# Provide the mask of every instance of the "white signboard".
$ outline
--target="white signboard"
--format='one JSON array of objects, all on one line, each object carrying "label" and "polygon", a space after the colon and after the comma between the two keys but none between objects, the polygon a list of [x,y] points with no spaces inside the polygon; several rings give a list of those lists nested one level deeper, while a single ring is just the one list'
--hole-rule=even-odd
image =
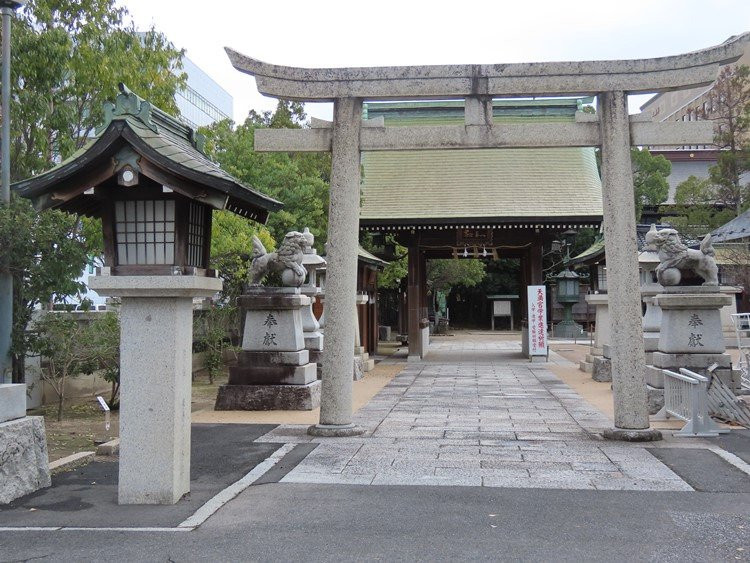
[{"label": "white signboard", "polygon": [[545,285],[539,285],[537,286],[528,286],[528,330],[529,352],[529,356],[546,356],[547,352],[546,298]]},{"label": "white signboard", "polygon": [[511,301],[493,301],[493,314],[496,316],[511,316]]}]

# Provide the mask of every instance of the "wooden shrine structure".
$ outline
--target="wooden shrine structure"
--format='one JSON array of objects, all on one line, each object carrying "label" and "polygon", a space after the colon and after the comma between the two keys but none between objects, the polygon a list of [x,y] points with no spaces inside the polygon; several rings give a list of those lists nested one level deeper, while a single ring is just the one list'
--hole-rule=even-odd
[{"label": "wooden shrine structure", "polygon": [[[426,260],[438,258],[516,258],[521,262],[520,287],[543,284],[542,251],[560,233],[571,229],[600,227],[602,215],[602,190],[593,147],[567,147],[534,149],[514,148],[379,151],[363,153],[362,207],[360,213],[360,228],[378,237],[388,233],[409,250],[407,310],[409,357],[417,357],[427,349],[422,341],[427,312]],[[460,101],[433,102],[365,103],[363,110],[366,118],[380,120],[388,127],[455,125],[464,121],[464,103]],[[497,125],[510,124],[573,123],[584,105],[593,102],[591,97],[532,100],[493,100],[492,105],[492,122]],[[521,311],[525,310],[525,294],[523,290]]]}]

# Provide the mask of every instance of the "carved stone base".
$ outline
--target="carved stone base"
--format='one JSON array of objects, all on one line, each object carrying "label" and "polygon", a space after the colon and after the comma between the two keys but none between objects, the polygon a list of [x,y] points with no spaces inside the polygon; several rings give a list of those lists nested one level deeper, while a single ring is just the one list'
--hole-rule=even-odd
[{"label": "carved stone base", "polygon": [[308,427],[308,434],[317,437],[347,437],[358,436],[364,433],[364,428],[358,426],[353,424],[339,425],[332,425],[319,424]]},{"label": "carved stone base", "polygon": [[215,410],[245,410],[252,411],[275,410],[312,410],[320,406],[321,382],[317,380],[305,385],[221,385],[219,389],[215,406]]},{"label": "carved stone base", "polygon": [[603,431],[602,435],[605,439],[614,440],[634,442],[646,442],[662,440],[662,435],[660,431],[652,428],[642,429],[631,429],[611,428]]}]

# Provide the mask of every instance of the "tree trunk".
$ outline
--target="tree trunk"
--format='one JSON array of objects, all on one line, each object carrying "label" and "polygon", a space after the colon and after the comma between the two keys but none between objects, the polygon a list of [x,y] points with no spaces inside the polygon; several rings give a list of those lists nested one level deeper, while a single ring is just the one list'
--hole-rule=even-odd
[{"label": "tree trunk", "polygon": [[58,404],[57,421],[61,423],[63,416],[64,397],[65,391],[65,375],[62,376],[58,394],[59,398]]},{"label": "tree trunk", "polygon": [[25,358],[14,354],[12,356],[12,383],[22,384],[25,383]]}]

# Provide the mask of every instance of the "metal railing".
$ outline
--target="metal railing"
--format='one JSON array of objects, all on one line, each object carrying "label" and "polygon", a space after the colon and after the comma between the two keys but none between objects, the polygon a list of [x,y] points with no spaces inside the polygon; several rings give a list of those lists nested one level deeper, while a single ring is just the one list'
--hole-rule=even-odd
[{"label": "metal railing", "polygon": [[680,374],[669,370],[662,370],[664,377],[664,406],[655,418],[665,419],[675,417],[688,422],[683,428],[673,435],[677,436],[706,437],[716,436],[729,431],[721,429],[711,418],[708,409],[708,400],[707,396],[709,379],[701,375],[681,367]]},{"label": "metal railing", "polygon": [[743,390],[750,390],[750,350],[748,347],[748,340],[750,337],[750,313],[740,313],[731,315],[735,330],[739,352],[739,360],[738,365],[741,375],[741,386]]}]

